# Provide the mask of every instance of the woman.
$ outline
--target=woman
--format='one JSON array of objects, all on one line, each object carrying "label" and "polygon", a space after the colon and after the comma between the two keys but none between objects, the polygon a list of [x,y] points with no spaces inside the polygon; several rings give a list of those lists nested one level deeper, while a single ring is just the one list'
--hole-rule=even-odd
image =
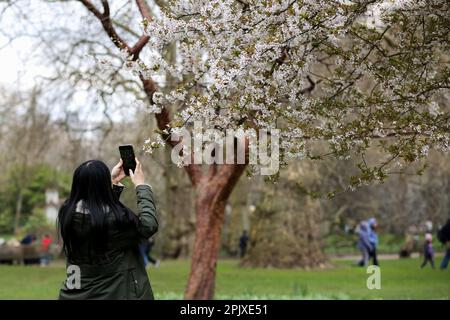
[{"label": "woman", "polygon": [[129,174],[136,190],[138,209],[137,216],[118,200],[124,186],[119,182],[126,177],[122,160],[113,168],[111,174],[103,162],[96,160],[90,160],[80,165],[74,173],[70,197],[62,206],[58,215],[58,228],[63,241],[63,249],[67,258],[67,278],[64,282],[59,295],[59,299],[153,299],[153,295],[142,257],[139,252],[138,246],[142,238],[147,239],[157,232],[158,225],[152,191],[151,187],[144,182],[144,176],[140,162],[136,159],[137,164],[134,173],[130,170]]},{"label": "woman", "polygon": [[369,227],[366,221],[364,221],[360,223],[359,228],[357,231],[358,236],[359,234],[359,239],[357,243],[357,248],[361,251],[362,257],[358,264],[358,266],[363,266],[361,267],[367,266],[370,255],[370,253],[373,249],[369,236]]}]

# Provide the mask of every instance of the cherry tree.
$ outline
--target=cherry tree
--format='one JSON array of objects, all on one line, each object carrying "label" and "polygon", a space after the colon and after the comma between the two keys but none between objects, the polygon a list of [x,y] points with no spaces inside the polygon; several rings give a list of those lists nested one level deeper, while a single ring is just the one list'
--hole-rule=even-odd
[{"label": "cherry tree", "polygon": [[[249,137],[253,129],[280,129],[280,162],[286,165],[290,159],[319,159],[329,156],[345,159],[351,157],[359,158],[360,173],[350,179],[348,187],[352,189],[366,183],[383,181],[391,172],[404,170],[408,165],[425,159],[431,148],[445,152],[449,149],[449,116],[448,112],[449,76],[449,3],[443,0],[422,1],[348,0],[323,1],[307,0],[176,0],[165,3],[153,10],[142,0],[135,0],[142,17],[142,35],[136,43],[130,44],[121,38],[111,20],[108,1],[101,0],[101,10],[88,0],[79,1],[96,16],[111,40],[122,53],[125,67],[140,79],[148,99],[148,111],[155,114],[159,130],[143,146],[150,154],[156,147],[166,144],[174,148],[178,143],[172,138],[183,128],[191,128],[194,121],[201,121],[206,128],[213,128],[224,133],[228,128],[243,132]],[[244,164],[217,164],[203,165],[190,163],[184,166],[195,191],[197,226],[190,273],[185,297],[191,299],[210,299],[214,295],[215,276],[225,205],[234,187],[247,167],[251,174],[257,168]],[[375,162],[366,160],[365,154],[371,148],[376,148],[384,155]],[[165,90],[164,83],[169,78],[177,84],[170,90]],[[146,45],[151,53],[141,60],[140,54]],[[176,51],[176,59],[167,59],[168,49]],[[245,147],[247,153],[252,146],[247,139]],[[317,144],[327,151],[317,152]],[[220,136],[215,138],[216,143],[222,142]]]}]

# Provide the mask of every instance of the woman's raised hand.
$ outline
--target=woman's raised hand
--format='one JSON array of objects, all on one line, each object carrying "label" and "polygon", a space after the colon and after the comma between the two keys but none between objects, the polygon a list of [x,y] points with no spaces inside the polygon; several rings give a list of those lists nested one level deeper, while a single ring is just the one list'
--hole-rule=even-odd
[{"label": "woman's raised hand", "polygon": [[136,167],[133,174],[133,171],[130,169],[129,171],[130,177],[134,185],[136,186],[140,185],[145,184],[145,178],[144,174],[142,170],[142,166],[138,159],[136,157],[135,159],[136,163]]},{"label": "woman's raised hand", "polygon": [[121,158],[119,162],[113,168],[111,172],[112,183],[114,184],[118,184],[121,180],[125,178],[126,176],[123,166],[123,162]]}]

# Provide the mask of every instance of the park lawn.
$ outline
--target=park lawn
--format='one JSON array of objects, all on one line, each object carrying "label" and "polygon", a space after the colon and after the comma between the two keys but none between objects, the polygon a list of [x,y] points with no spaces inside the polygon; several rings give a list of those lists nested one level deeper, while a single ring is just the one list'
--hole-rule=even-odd
[{"label": "park lawn", "polygon": [[[354,261],[332,261],[336,267],[324,270],[276,269],[261,269],[239,268],[237,260],[220,260],[218,266],[216,288],[216,299],[223,299],[450,299],[450,270],[432,270],[429,266],[423,270],[419,269],[419,259],[381,261],[381,290],[370,290],[365,286],[368,275],[364,269],[353,266]],[[27,266],[0,266],[0,299],[56,299],[61,281],[64,277],[64,267],[60,264],[46,268]],[[157,299],[181,299],[189,271],[189,261],[183,259],[177,261],[163,261],[159,269],[149,268],[149,276]]]}]

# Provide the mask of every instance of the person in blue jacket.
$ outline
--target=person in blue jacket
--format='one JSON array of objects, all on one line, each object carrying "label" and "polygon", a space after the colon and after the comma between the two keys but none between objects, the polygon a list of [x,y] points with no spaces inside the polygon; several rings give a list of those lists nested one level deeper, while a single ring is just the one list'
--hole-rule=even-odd
[{"label": "person in blue jacket", "polygon": [[367,222],[368,221],[362,221],[359,226],[357,233],[358,233],[359,237],[357,245],[358,249],[361,251],[362,257],[358,264],[360,266],[365,266],[368,264],[369,256],[370,252],[373,250],[372,245],[370,241],[369,234],[369,226]]},{"label": "person in blue jacket", "polygon": [[377,256],[378,236],[375,230],[379,227],[375,218],[370,218],[367,223],[369,227],[369,230],[368,235],[371,246],[371,250],[369,252],[369,259],[372,258],[373,260],[373,265],[379,266]]}]

